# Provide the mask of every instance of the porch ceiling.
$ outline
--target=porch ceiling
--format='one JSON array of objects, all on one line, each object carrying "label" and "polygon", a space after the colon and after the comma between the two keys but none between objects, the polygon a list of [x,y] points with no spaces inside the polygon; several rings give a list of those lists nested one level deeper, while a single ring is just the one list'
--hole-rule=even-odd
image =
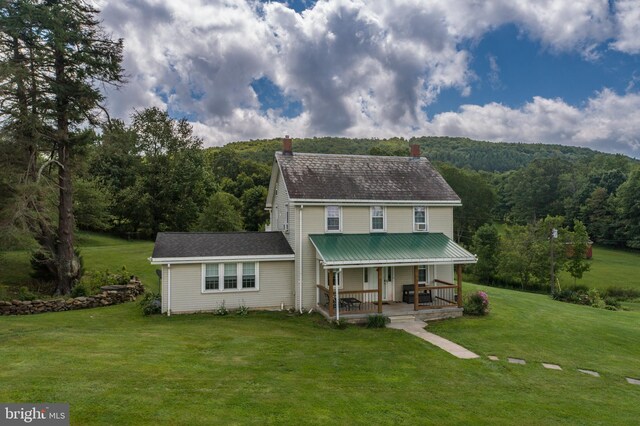
[{"label": "porch ceiling", "polygon": [[441,233],[380,233],[378,234],[324,234],[310,235],[309,237],[325,267],[359,267],[367,265],[463,264],[476,263],[476,256],[463,248]]}]

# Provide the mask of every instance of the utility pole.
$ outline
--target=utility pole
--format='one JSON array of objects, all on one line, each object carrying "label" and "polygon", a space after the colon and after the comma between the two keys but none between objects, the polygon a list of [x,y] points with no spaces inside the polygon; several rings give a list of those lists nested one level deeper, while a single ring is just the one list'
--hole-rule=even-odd
[{"label": "utility pole", "polygon": [[556,228],[551,229],[550,248],[550,291],[552,295],[554,293],[555,283],[555,264],[554,241],[558,236],[558,232]]}]

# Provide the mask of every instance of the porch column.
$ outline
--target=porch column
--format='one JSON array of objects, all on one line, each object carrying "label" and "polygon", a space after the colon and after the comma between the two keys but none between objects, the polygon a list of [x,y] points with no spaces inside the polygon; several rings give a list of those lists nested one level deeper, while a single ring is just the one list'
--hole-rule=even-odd
[{"label": "porch column", "polygon": [[458,295],[457,300],[457,304],[459,308],[462,308],[462,267],[461,263],[456,265],[457,279],[457,289]]},{"label": "porch column", "polygon": [[382,268],[378,266],[377,270],[378,286],[378,299],[377,303],[378,309],[378,313],[381,314],[382,312]]},{"label": "porch column", "polygon": [[418,285],[419,273],[419,269],[418,265],[415,265],[414,268],[414,310],[417,311],[419,310],[419,300]]},{"label": "porch column", "polygon": [[334,316],[335,307],[334,298],[334,281],[333,270],[329,268],[328,273],[329,295],[329,316],[332,317]]}]

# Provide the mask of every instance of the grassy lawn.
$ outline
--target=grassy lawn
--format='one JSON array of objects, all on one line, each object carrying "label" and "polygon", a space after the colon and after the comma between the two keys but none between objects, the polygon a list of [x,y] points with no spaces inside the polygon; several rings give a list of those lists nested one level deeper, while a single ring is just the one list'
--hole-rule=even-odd
[{"label": "grassy lawn", "polygon": [[[576,284],[603,290],[610,287],[632,288],[640,290],[640,252],[629,251],[609,248],[601,246],[594,246],[593,251],[593,259],[590,261],[591,267],[590,271],[586,272],[581,280],[577,280]],[[564,272],[560,276],[560,282],[563,289],[574,284],[573,278],[568,273]]]},{"label": "grassy lawn", "polygon": [[493,354],[503,359],[508,356],[525,359],[532,362],[548,362],[560,364],[566,369],[573,370],[579,368],[596,370],[606,376],[619,381],[624,380],[624,376],[640,376],[640,327],[640,312],[612,311],[554,301],[548,296],[469,284],[465,284],[465,291],[480,289],[486,291],[493,306],[490,314],[486,317],[465,317],[458,320],[429,324],[429,330],[470,348],[483,356]]},{"label": "grassy lawn", "polygon": [[[483,357],[476,360],[460,360],[404,332],[389,329],[372,330],[356,327],[336,331],[317,315],[296,316],[283,313],[250,313],[248,317],[201,315],[143,317],[133,303],[103,308],[17,317],[0,317],[0,402],[70,402],[72,424],[330,424],[582,424],[635,424],[640,416],[640,387],[625,383],[624,377],[640,377],[640,312],[614,312],[552,301],[548,296],[487,287],[492,305],[489,317],[465,318],[429,324],[429,330],[464,345]],[[91,234],[81,234],[79,240],[87,270],[117,269],[124,265],[153,287],[158,286],[153,266],[148,264],[152,242],[132,242]],[[19,262],[26,256],[15,251],[11,268],[1,268],[0,282],[12,284],[27,272]],[[576,368],[595,369],[603,375],[599,379],[576,372]],[[505,363],[506,356],[525,358],[529,364],[522,366]],[[544,370],[539,362],[562,364],[563,371]],[[492,363],[485,356],[494,353],[502,359]],[[465,291],[484,288],[465,283]]]},{"label": "grassy lawn", "polygon": [[[460,360],[404,332],[387,329],[375,331],[352,326],[345,330],[331,329],[319,316],[291,316],[281,313],[252,313],[248,317],[199,315],[143,318],[132,303],[106,308],[22,317],[0,318],[0,359],[4,360],[0,375],[0,401],[70,401],[72,424],[134,424],[138,423],[201,424],[348,424],[407,424],[444,422],[448,424],[633,424],[640,415],[640,389],[620,380],[621,371],[638,370],[638,361],[630,358],[625,369],[622,365],[629,352],[639,349],[632,342],[627,349],[608,339],[601,349],[579,366],[597,367],[605,374],[600,380],[571,370],[550,371],[533,364],[522,366],[486,360]],[[556,339],[549,338],[542,349],[527,343],[529,336],[515,336],[525,347],[499,338],[492,344],[489,339],[507,334],[513,326],[503,321],[520,292],[511,298],[494,295],[494,311],[489,318],[451,321],[433,326],[434,331],[457,338],[478,352],[522,356],[533,362],[542,352],[554,355],[553,359],[571,368],[570,354],[592,348],[584,339],[572,339],[555,349]],[[638,341],[638,331],[629,326],[609,332],[631,331],[625,341]],[[535,309],[529,309],[515,323],[535,316]],[[540,296],[538,307],[554,303]],[[573,306],[555,303],[561,309]],[[509,344],[521,349],[511,351]],[[623,353],[616,355],[606,349]]]},{"label": "grassy lawn", "polygon": [[[128,241],[114,237],[92,233],[82,232],[77,234],[77,243],[83,257],[86,271],[102,271],[106,269],[113,271],[119,270],[124,266],[131,272],[139,276],[145,285],[153,291],[158,291],[158,281],[155,271],[156,267],[149,264],[147,258],[151,256],[153,248],[153,242],[145,241]],[[29,259],[30,251],[10,251],[0,253],[0,294],[3,286],[5,292],[10,295],[15,293],[18,288],[31,281],[29,276],[30,268]]]}]

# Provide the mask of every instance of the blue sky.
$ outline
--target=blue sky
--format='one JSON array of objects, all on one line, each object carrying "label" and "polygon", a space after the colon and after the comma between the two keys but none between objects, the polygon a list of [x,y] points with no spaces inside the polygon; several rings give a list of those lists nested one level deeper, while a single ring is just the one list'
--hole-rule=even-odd
[{"label": "blue sky", "polygon": [[640,0],[583,0],[575,3],[562,0],[488,0],[483,2],[422,0],[337,0],[273,2],[241,0],[212,1],[198,0],[132,0],[120,2],[101,1],[102,17],[110,32],[125,39],[125,66],[130,76],[126,89],[107,93],[110,107],[115,116],[128,117],[134,109],[154,105],[166,108],[174,117],[186,117],[209,146],[240,140],[278,137],[288,132],[295,137],[323,136],[378,137],[434,135],[459,136],[494,141],[561,143],[640,157]]}]

